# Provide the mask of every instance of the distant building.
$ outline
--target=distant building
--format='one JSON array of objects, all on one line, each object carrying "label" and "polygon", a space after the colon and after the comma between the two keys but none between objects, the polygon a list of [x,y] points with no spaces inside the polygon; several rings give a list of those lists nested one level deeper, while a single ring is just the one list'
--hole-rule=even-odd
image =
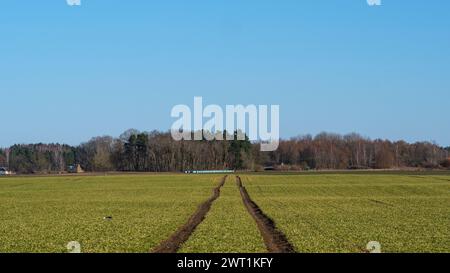
[{"label": "distant building", "polygon": [[81,167],[81,165],[80,164],[76,164],[74,165],[70,165],[68,168],[68,172],[71,173],[83,173],[84,171]]},{"label": "distant building", "polygon": [[13,174],[9,171],[8,170],[6,167],[0,167],[0,176],[9,175]]}]

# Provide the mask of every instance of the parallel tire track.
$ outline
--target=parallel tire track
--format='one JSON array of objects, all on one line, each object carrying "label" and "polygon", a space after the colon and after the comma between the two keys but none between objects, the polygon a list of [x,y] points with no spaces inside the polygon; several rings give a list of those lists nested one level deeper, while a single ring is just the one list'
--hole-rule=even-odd
[{"label": "parallel tire track", "polygon": [[175,253],[181,248],[182,244],[186,242],[197,227],[205,218],[211,207],[213,203],[220,195],[220,190],[224,185],[226,181],[227,176],[222,178],[220,183],[213,191],[213,195],[206,201],[199,206],[197,210],[189,219],[187,223],[182,226],[172,235],[166,240],[161,243],[158,247],[155,248],[150,252],[155,253]]},{"label": "parallel tire track", "polygon": [[288,240],[286,236],[279,230],[277,229],[274,221],[264,213],[254,201],[252,201],[246,189],[242,184],[241,178],[238,175],[236,178],[236,182],[241,194],[243,202],[248,211],[255,221],[256,222],[264,241],[268,251],[271,253],[295,253],[295,250],[293,246]]}]

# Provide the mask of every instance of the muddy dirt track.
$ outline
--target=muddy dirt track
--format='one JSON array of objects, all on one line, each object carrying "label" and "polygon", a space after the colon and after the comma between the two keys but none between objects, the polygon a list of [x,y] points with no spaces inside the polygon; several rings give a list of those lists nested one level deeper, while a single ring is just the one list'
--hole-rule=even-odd
[{"label": "muddy dirt track", "polygon": [[227,176],[222,178],[220,183],[213,191],[213,195],[206,201],[200,205],[195,213],[191,217],[185,225],[184,225],[176,232],[166,240],[164,241],[157,247],[150,252],[154,253],[176,253],[182,245],[182,244],[186,242],[197,227],[205,218],[211,207],[213,203],[220,195],[220,190],[224,185],[226,181]]},{"label": "muddy dirt track", "polygon": [[[275,222],[266,215],[264,213],[254,201],[252,201],[246,189],[243,185],[240,177],[236,175],[236,182],[241,195],[244,206],[246,207],[249,213],[255,221],[266,245],[268,252],[273,253],[295,253],[295,249],[282,232],[276,228]],[[176,253],[189,238],[195,230],[202,222],[209,212],[214,201],[219,198],[221,189],[226,182],[227,176],[224,176],[219,184],[213,191],[213,195],[206,201],[200,205],[195,213],[190,218],[187,223],[181,227],[171,236],[150,252],[154,253]]]},{"label": "muddy dirt track", "polygon": [[239,189],[245,206],[250,214],[256,222],[265,243],[268,251],[271,253],[295,253],[295,249],[282,232],[276,228],[275,222],[266,215],[264,213],[254,201],[252,201],[246,189],[242,184],[241,178],[238,175],[236,178],[236,182]]}]

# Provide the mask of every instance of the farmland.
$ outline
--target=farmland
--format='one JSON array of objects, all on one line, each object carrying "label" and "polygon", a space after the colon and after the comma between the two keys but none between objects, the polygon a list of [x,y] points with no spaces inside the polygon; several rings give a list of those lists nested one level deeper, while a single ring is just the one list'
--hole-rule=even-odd
[{"label": "farmland", "polygon": [[269,216],[274,219],[299,252],[363,252],[369,240],[381,242],[383,252],[450,252],[450,176],[393,175],[342,175],[300,176],[245,176],[243,179],[252,197]]},{"label": "farmland", "polygon": [[[66,244],[71,241],[81,242],[83,252],[147,252],[168,236],[196,209],[197,205],[209,196],[215,177],[205,176],[154,175],[147,176],[126,176],[34,177],[0,179],[0,252],[66,252]],[[102,218],[110,216],[114,217],[109,221]]]},{"label": "farmland", "polygon": [[[210,197],[214,188],[218,186],[224,175],[190,175],[157,174],[149,175],[67,176],[39,177],[6,177],[0,179],[0,252],[67,252],[66,246],[69,241],[81,242],[82,252],[132,252],[147,253],[171,236],[184,225],[202,203]],[[426,175],[419,173],[351,173],[339,174],[325,173],[313,175],[281,174],[277,175],[241,174],[242,182],[251,198],[276,225],[277,229],[285,235],[297,252],[364,252],[368,241],[380,241],[383,252],[450,252],[450,174]],[[229,175],[206,215],[177,251],[182,252],[266,252],[267,248],[262,238],[259,228],[245,207],[234,175]]]}]

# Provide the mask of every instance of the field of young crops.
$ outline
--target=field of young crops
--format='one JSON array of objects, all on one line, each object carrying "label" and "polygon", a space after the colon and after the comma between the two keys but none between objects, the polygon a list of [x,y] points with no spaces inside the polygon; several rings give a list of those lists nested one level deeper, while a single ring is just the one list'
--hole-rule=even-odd
[{"label": "field of young crops", "polygon": [[[81,243],[81,252],[150,252],[185,225],[201,204],[210,198],[214,188],[218,186],[224,175],[184,175],[161,174],[155,175],[67,176],[43,177],[0,177],[0,252],[67,252],[67,242],[74,241]],[[450,175],[394,174],[357,174],[283,175],[260,175],[246,174],[240,175],[244,186],[251,198],[267,216],[271,218],[278,229],[290,242],[297,252],[364,252],[369,241],[379,241],[383,252],[450,252]],[[257,224],[245,206],[234,175],[229,175],[218,196],[212,203],[205,217],[179,247],[178,252],[266,252],[267,248],[261,234],[261,226]]]},{"label": "field of young crops", "polygon": [[283,231],[299,252],[360,252],[365,250],[368,242],[376,241],[381,244],[383,252],[450,252],[450,176],[390,175],[364,174],[366,175],[348,174],[346,175],[318,175],[294,176],[290,175],[272,176],[246,176],[242,178],[254,201],[259,204],[263,211],[276,221],[278,227]]},{"label": "field of young crops", "polygon": [[[78,241],[81,245],[81,252],[148,252],[186,221],[200,203],[209,196],[217,176],[152,175],[148,176],[138,175],[134,176],[100,176],[48,177],[21,177],[0,179],[0,252],[67,252],[67,242]],[[112,215],[112,219],[103,219]]]}]

